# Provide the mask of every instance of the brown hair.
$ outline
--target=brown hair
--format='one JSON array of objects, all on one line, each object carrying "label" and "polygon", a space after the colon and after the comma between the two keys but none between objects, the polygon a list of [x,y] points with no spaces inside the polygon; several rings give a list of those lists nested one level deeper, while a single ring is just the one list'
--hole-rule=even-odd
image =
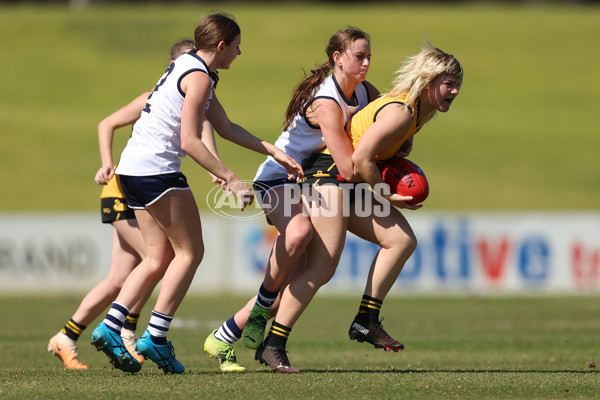
[{"label": "brown hair", "polygon": [[172,46],[170,53],[170,60],[174,60],[180,56],[181,55],[188,52],[193,49],[194,45],[194,41],[193,41],[189,39],[185,39],[179,41]]},{"label": "brown hair", "polygon": [[347,50],[350,45],[357,40],[362,39],[366,40],[370,42],[370,36],[366,33],[358,28],[349,26],[336,32],[330,39],[326,51],[328,57],[328,61],[315,69],[311,71],[309,75],[304,77],[296,86],[293,92],[292,97],[285,114],[284,121],[284,128],[288,129],[292,122],[296,114],[300,113],[310,98],[317,87],[328,77],[329,73],[334,67],[333,55],[336,51],[342,53]]},{"label": "brown hair", "polygon": [[194,35],[194,44],[197,50],[210,50],[214,48],[222,41],[229,45],[235,37],[241,33],[240,27],[235,21],[232,15],[219,13],[208,15],[201,20],[195,30]]}]

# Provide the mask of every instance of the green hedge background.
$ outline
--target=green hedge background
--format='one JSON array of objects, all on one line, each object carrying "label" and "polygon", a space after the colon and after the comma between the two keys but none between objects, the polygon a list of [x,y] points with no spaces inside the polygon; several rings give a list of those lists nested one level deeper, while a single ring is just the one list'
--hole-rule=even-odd
[{"label": "green hedge background", "polygon": [[[426,40],[458,57],[465,67],[464,87],[449,113],[440,115],[417,135],[412,159],[426,171],[432,190],[423,210],[597,210],[600,193],[600,126],[596,117],[600,87],[600,55],[596,45],[600,24],[600,7],[589,5],[415,4],[411,3],[337,4],[260,3],[92,5],[79,11],[65,5],[41,6],[25,3],[0,6],[0,40],[3,58],[0,68],[0,181],[3,185],[0,212],[29,211],[98,211],[100,189],[92,180],[99,165],[96,125],[103,118],[155,84],[167,65],[169,47],[177,40],[191,36],[198,21],[209,12],[222,11],[234,14],[242,29],[242,54],[227,71],[222,71],[217,93],[230,118],[260,137],[274,141],[281,132],[282,117],[294,86],[306,70],[325,60],[325,47],[330,34],[347,25],[357,26],[371,34],[373,57],[368,79],[382,91],[389,87],[395,70],[406,56],[417,53]],[[241,178],[250,180],[264,157],[218,139],[221,157]],[[183,166],[201,208],[206,208],[205,195],[212,186],[204,170],[186,157]],[[131,130],[125,128],[116,133],[115,160],[119,155]]]}]

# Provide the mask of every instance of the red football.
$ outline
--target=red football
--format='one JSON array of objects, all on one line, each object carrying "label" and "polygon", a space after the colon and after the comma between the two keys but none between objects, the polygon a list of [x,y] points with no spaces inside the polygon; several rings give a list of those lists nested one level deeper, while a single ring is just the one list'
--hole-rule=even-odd
[{"label": "red football", "polygon": [[428,197],[429,191],[429,185],[423,170],[417,165],[409,160],[404,158],[393,157],[393,158],[386,160],[379,165],[385,183],[389,185],[392,192],[405,196],[412,196],[413,200],[406,202],[409,204],[415,205],[423,202]]}]

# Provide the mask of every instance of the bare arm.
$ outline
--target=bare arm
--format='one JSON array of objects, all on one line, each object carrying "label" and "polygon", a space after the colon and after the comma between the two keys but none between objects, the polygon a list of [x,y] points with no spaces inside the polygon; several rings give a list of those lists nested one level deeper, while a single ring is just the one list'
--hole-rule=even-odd
[{"label": "bare arm", "polygon": [[231,182],[237,180],[237,176],[218,159],[215,155],[211,153],[202,140],[203,124],[205,118],[204,111],[210,94],[212,89],[208,75],[201,72],[192,72],[185,77],[182,81],[181,86],[186,94],[182,109],[181,126],[181,145],[183,150],[200,165],[213,174],[227,182]]},{"label": "bare arm", "polygon": [[[390,104],[380,111],[375,122],[364,133],[355,150],[352,159],[356,167],[365,181],[375,188],[377,185],[384,184],[382,175],[376,163],[375,159],[377,155],[386,149],[399,137],[405,136],[412,121],[412,116],[403,106],[395,104]],[[396,194],[392,194],[384,197],[393,205],[400,208],[417,209],[421,206],[414,206],[404,203],[408,200],[413,198]]]},{"label": "bare arm", "polygon": [[297,176],[302,178],[303,174],[301,166],[292,158],[270,143],[256,137],[239,125],[230,121],[224,109],[214,94],[209,109],[206,114],[207,119],[211,122],[218,134],[225,139],[233,142],[241,146],[265,155],[270,155],[287,170],[289,177]]},{"label": "bare arm", "polygon": [[[204,144],[207,148],[216,158],[220,160],[218,153],[214,136],[214,131],[212,126],[210,122],[205,118],[202,124],[201,139]],[[224,181],[213,174],[209,172],[213,183],[221,185],[222,187],[226,185],[225,181]]]},{"label": "bare arm", "polygon": [[352,155],[354,150],[351,142],[344,130],[343,114],[339,106],[335,101],[328,99],[319,99],[314,102],[307,111],[307,116],[314,125],[319,126],[323,134],[327,146],[343,179],[350,182],[355,181],[359,181],[362,179],[359,174],[355,169],[352,160]]},{"label": "bare arm", "polygon": [[133,124],[139,118],[146,103],[149,92],[145,92],[125,106],[121,108],[105,118],[99,123],[98,127],[99,147],[102,165],[96,174],[95,179],[96,183],[105,185],[114,175],[114,165],[112,153],[113,138],[115,130],[122,127]]},{"label": "bare arm", "polygon": [[211,123],[207,120],[205,118],[202,124],[201,135],[201,139],[209,151],[216,157],[220,159],[218,153],[214,136],[214,131]]}]

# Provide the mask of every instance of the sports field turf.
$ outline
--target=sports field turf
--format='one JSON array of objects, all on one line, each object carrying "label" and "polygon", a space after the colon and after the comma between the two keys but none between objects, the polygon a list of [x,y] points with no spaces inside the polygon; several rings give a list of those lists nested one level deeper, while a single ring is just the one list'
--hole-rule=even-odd
[{"label": "sports field turf", "polygon": [[[91,367],[86,371],[65,371],[59,360],[46,352],[47,341],[66,321],[79,303],[80,297],[0,297],[3,322],[0,326],[0,395],[1,399],[90,398],[154,399],[211,398],[283,399],[309,398],[372,399],[572,399],[597,398],[600,391],[600,377],[594,363],[600,361],[600,300],[594,297],[534,298],[427,297],[393,298],[386,300],[382,312],[385,330],[403,341],[407,348],[401,353],[390,353],[348,340],[347,329],[358,307],[360,293],[351,298],[317,297],[293,330],[288,346],[290,361],[303,372],[296,376],[275,375],[253,360],[253,352],[244,348],[240,341],[236,345],[238,360],[250,370],[241,374],[223,374],[218,371],[218,363],[202,352],[204,338],[225,319],[231,316],[246,299],[217,295],[213,298],[189,296],[182,304],[170,334],[178,357],[188,369],[182,376],[163,375],[149,360],[136,376],[112,369],[103,353],[98,353],[89,343],[91,331],[99,321],[85,331],[80,340],[79,358]],[[146,312],[141,318],[139,330],[146,327]]]},{"label": "sports field turf", "polygon": [[[414,158],[427,174],[433,189],[424,210],[533,210],[598,209],[600,170],[597,162],[600,139],[596,114],[600,87],[600,54],[595,50],[600,24],[600,7],[443,4],[311,5],[239,3],[94,7],[78,12],[61,7],[38,8],[26,2],[17,6],[0,5],[0,39],[5,57],[0,74],[0,121],[3,143],[0,147],[0,181],[6,186],[0,198],[0,212],[97,211],[99,190],[92,179],[99,165],[96,126],[101,119],[153,85],[165,67],[172,42],[190,36],[199,18],[210,11],[225,11],[235,14],[242,28],[242,54],[229,71],[222,71],[217,94],[232,119],[262,138],[274,141],[280,132],[281,119],[293,87],[304,71],[323,61],[326,39],[336,30],[348,24],[357,26],[372,34],[373,62],[368,79],[381,89],[386,89],[399,62],[425,44],[425,38],[461,59],[466,69],[463,89],[451,112],[430,123],[415,145]],[[150,362],[135,376],[112,369],[103,353],[88,345],[93,323],[80,339],[80,359],[91,367],[89,371],[65,371],[58,360],[45,352],[48,339],[60,329],[78,306],[82,295],[0,297],[0,399],[279,399],[596,399],[600,390],[600,378],[594,363],[600,362],[600,297],[483,298],[479,297],[417,297],[386,299],[382,313],[386,330],[406,344],[405,352],[389,353],[347,340],[347,329],[359,304],[360,292],[350,298],[316,298],[293,331],[288,348],[291,362],[303,372],[297,376],[276,376],[253,360],[253,353],[237,343],[238,360],[250,369],[247,374],[220,374],[216,362],[201,351],[205,337],[242,305],[246,298],[188,296],[178,312],[169,337],[188,371],[182,376],[165,376]],[[263,157],[218,141],[222,158],[243,179],[251,179]],[[201,209],[210,186],[206,173],[187,159],[183,164]],[[119,130],[114,153],[117,158],[130,130]],[[141,317],[139,333],[147,324],[147,310]]]}]

